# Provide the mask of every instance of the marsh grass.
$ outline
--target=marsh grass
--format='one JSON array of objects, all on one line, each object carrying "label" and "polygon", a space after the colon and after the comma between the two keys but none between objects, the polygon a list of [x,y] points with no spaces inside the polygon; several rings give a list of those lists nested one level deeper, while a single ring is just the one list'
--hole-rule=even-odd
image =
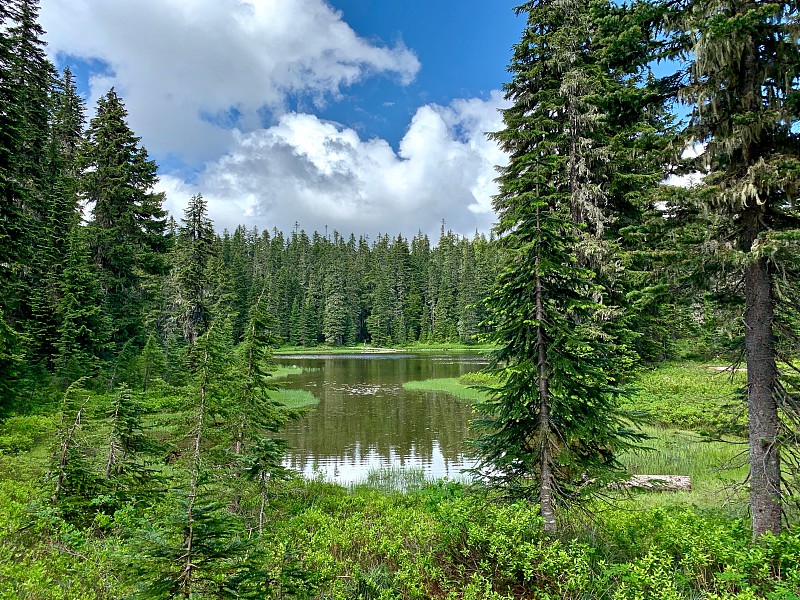
[{"label": "marsh grass", "polygon": [[671,363],[640,373],[633,383],[634,392],[628,402],[630,407],[648,412],[650,424],[696,431],[743,430],[746,414],[746,402],[744,396],[745,375],[742,371],[732,372],[722,365],[691,363]]},{"label": "marsh grass", "polygon": [[431,483],[426,477],[423,468],[390,466],[370,470],[364,480],[352,484],[348,487],[352,490],[364,487],[385,493],[398,492],[406,493],[415,490],[419,490],[424,486]]},{"label": "marsh grass", "polygon": [[461,399],[473,402],[483,400],[487,397],[483,392],[471,388],[464,384],[457,378],[438,378],[418,381],[410,381],[403,384],[404,389],[447,393]]},{"label": "marsh grass", "polygon": [[305,408],[313,406],[319,403],[319,399],[315,397],[312,393],[305,390],[278,389],[270,392],[270,397],[275,400],[281,403],[288,408],[293,409]]},{"label": "marsh grass", "polygon": [[275,379],[281,379],[301,374],[305,369],[295,365],[279,365],[274,371],[270,371],[270,378],[274,380]]},{"label": "marsh grass", "polygon": [[642,430],[652,437],[644,443],[645,449],[627,452],[620,456],[620,461],[631,474],[668,475],[688,475],[691,480],[691,490],[674,492],[647,492],[635,493],[636,502],[648,507],[673,505],[721,507],[740,516],[745,510],[747,501],[743,483],[747,476],[747,446],[744,440],[733,440],[729,442],[711,441],[694,432],[645,426]]}]

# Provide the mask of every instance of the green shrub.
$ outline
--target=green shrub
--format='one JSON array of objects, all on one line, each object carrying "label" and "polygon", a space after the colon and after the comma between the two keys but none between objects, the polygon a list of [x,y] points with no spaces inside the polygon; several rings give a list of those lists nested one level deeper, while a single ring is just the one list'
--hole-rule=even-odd
[{"label": "green shrub", "polygon": [[57,425],[56,418],[51,415],[20,415],[9,417],[0,423],[0,453],[12,454],[31,450],[38,439],[42,436],[54,432]]}]

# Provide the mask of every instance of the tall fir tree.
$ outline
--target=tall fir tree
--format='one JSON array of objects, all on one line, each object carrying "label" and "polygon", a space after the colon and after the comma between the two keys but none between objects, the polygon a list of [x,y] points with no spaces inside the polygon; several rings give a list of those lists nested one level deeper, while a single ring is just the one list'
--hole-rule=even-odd
[{"label": "tall fir tree", "polygon": [[82,168],[81,188],[83,199],[93,207],[90,227],[94,257],[100,269],[101,284],[105,293],[104,305],[112,321],[113,332],[112,339],[118,353],[126,343],[144,344],[144,317],[149,299],[145,284],[147,277],[163,272],[163,258],[167,242],[165,234],[166,218],[162,205],[164,200],[163,194],[152,192],[157,180],[157,167],[127,124],[127,112],[121,99],[113,89],[98,100],[95,117],[91,119],[80,154],[79,164]]},{"label": "tall fir tree", "polygon": [[10,289],[21,259],[21,243],[24,238],[25,230],[21,204],[18,200],[19,190],[19,183],[14,171],[14,165],[17,149],[21,145],[19,89],[14,85],[13,72],[14,64],[16,60],[9,31],[13,15],[11,9],[14,5],[3,3],[0,7],[0,104],[3,108],[0,112],[0,197],[2,201],[0,205],[0,289],[3,306],[7,312],[12,306]]},{"label": "tall fir tree", "polygon": [[78,224],[78,218],[76,214],[69,236],[69,247],[60,284],[58,303],[56,309],[57,328],[55,345],[56,353],[54,361],[56,374],[68,384],[82,377],[94,375],[102,360],[106,359],[110,351],[111,323],[104,309],[102,290],[87,238],[86,228]]},{"label": "tall fir tree", "polygon": [[[491,135],[511,158],[499,177],[500,191],[493,204],[499,216],[498,241],[507,259],[488,301],[493,340],[500,346],[491,363],[502,382],[478,408],[483,415],[474,422],[480,436],[472,443],[480,461],[475,473],[517,495],[535,498],[540,504],[545,532],[557,532],[556,509],[558,505],[578,501],[622,473],[616,455],[639,439],[619,409],[619,378],[615,350],[597,330],[598,315],[606,309],[600,302],[603,290],[588,267],[584,231],[600,233],[605,221],[602,211],[603,190],[588,168],[599,146],[586,141],[597,115],[584,96],[589,76],[595,72],[591,57],[596,50],[589,14],[596,18],[600,3],[553,0],[536,0],[516,9],[528,15],[521,42],[516,45],[510,68],[515,77],[504,88],[512,106],[503,111],[505,129]],[[590,147],[590,155],[577,156]]]},{"label": "tall fir tree", "polygon": [[0,184],[4,189],[5,195],[0,222],[0,245],[7,261],[1,260],[5,274],[5,288],[1,290],[9,317],[24,323],[30,319],[30,306],[28,289],[38,285],[43,275],[42,264],[34,259],[36,249],[43,237],[47,213],[45,187],[50,94],[54,78],[54,69],[45,56],[43,36],[44,32],[37,21],[39,8],[37,0],[18,0],[6,4],[4,11],[7,25],[0,34],[3,39],[0,69],[0,92],[3,96],[4,145],[8,144],[0,157]]},{"label": "tall fir tree", "polygon": [[199,193],[190,199],[177,238],[173,253],[172,267],[176,287],[173,302],[175,307],[176,317],[184,338],[190,346],[195,344],[197,340],[207,329],[212,319],[213,292],[209,270],[212,257],[217,253],[213,226],[207,214],[207,203]]},{"label": "tall fir tree", "polygon": [[57,309],[60,299],[60,285],[69,251],[70,229],[80,222],[78,200],[79,169],[77,163],[77,153],[83,138],[84,120],[84,103],[77,91],[73,75],[67,67],[53,92],[53,115],[51,120],[47,162],[47,172],[44,192],[47,200],[46,220],[37,247],[37,261],[42,267],[42,276],[38,284],[31,289],[31,323],[29,327],[34,345],[33,350],[41,360],[51,366],[56,352],[54,342],[57,338]]}]

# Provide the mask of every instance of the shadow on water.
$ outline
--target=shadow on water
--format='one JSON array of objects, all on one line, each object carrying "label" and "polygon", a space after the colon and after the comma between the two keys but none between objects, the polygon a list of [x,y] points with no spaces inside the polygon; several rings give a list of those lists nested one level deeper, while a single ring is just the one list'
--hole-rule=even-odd
[{"label": "shadow on water", "polygon": [[472,414],[470,405],[448,394],[403,389],[402,384],[407,381],[457,376],[483,368],[487,359],[474,355],[353,354],[349,355],[303,355],[278,357],[279,364],[300,366],[305,369],[302,374],[289,377],[283,383],[286,388],[308,390],[321,401],[300,422],[290,425],[283,434],[292,449],[287,456],[285,464],[309,477],[321,476],[325,479],[343,484],[365,481],[370,472],[382,468],[421,469],[427,478],[459,477],[462,469],[471,466],[464,456],[464,442]]}]

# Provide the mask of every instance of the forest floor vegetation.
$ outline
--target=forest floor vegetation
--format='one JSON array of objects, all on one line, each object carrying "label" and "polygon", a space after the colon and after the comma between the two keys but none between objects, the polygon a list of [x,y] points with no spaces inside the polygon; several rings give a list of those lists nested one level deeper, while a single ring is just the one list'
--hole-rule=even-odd
[{"label": "forest floor vegetation", "polygon": [[[791,530],[752,544],[744,490],[736,486],[746,478],[745,455],[735,436],[709,435],[727,426],[716,411],[736,399],[740,382],[698,363],[673,364],[641,374],[631,406],[648,409],[654,417],[645,429],[652,450],[626,454],[621,459],[632,473],[691,475],[692,490],[683,492],[615,491],[611,503],[600,499],[585,513],[562,515],[561,533],[555,539],[544,535],[537,507],[524,501],[508,503],[484,488],[461,481],[426,481],[422,473],[393,468],[375,472],[359,485],[344,487],[322,481],[293,478],[269,483],[263,534],[252,526],[257,499],[250,484],[241,483],[239,543],[247,544],[247,564],[233,556],[220,562],[218,578],[244,572],[260,581],[239,587],[257,591],[241,597],[353,599],[359,598],[414,599],[602,598],[620,600],[702,598],[740,600],[761,598],[796,600],[800,591],[800,533]],[[97,510],[89,520],[74,520],[52,503],[51,449],[58,424],[52,407],[43,406],[29,414],[10,416],[0,426],[0,599],[79,600],[134,597],[140,587],[130,567],[138,562],[142,536],[169,516],[168,502],[159,494],[121,504],[112,511]],[[142,395],[148,421],[166,438],[183,417],[174,396],[156,388]],[[469,385],[492,385],[484,375],[478,374],[441,382],[437,391],[478,393]],[[101,426],[91,433],[101,439],[106,433]],[[85,509],[102,506],[102,497]],[[102,406],[102,394],[91,401]]]}]

